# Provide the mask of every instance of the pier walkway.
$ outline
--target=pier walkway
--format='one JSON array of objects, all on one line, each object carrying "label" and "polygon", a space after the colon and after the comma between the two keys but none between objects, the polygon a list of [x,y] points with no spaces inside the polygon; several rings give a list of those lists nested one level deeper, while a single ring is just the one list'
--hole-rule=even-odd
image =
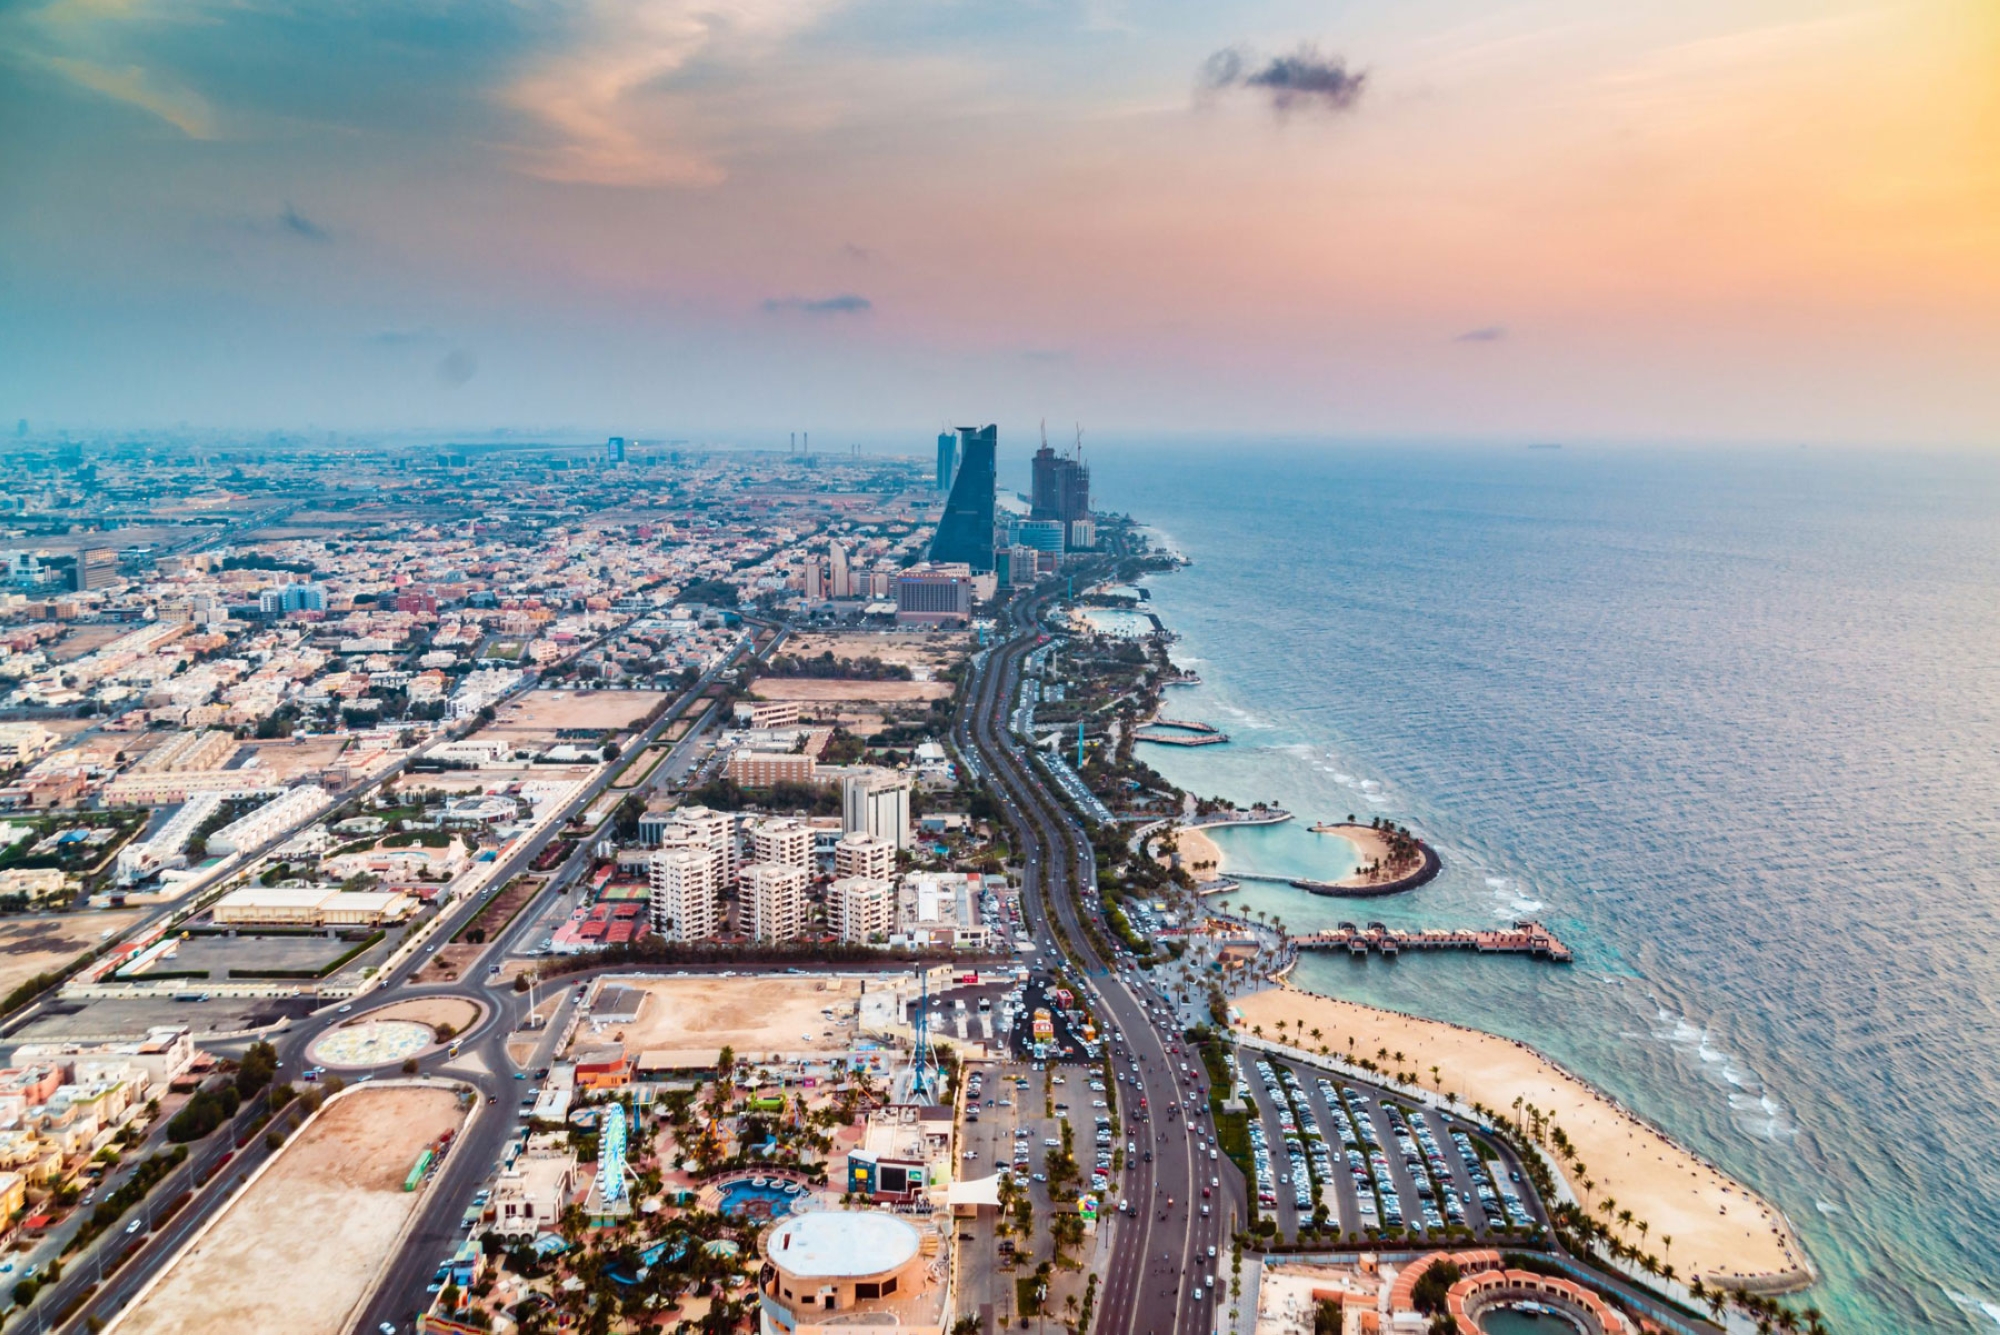
[{"label": "pier walkway", "polygon": [[1374,921],[1361,928],[1345,921],[1331,930],[1294,936],[1291,943],[1299,949],[1346,950],[1350,955],[1364,956],[1372,951],[1391,958],[1406,950],[1472,950],[1482,954],[1493,953],[1521,954],[1555,963],[1572,963],[1573,954],[1548,928],[1533,920],[1516,921],[1511,928],[1493,930],[1393,929]]},{"label": "pier walkway", "polygon": [[1213,725],[1202,722],[1158,716],[1135,728],[1133,740],[1187,747],[1214,745],[1229,742],[1229,736]]}]

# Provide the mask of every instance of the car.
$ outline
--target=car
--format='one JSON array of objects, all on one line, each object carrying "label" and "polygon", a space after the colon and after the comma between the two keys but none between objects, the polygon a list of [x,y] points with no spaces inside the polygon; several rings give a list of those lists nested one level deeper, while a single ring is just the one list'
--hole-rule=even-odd
[{"label": "car", "polygon": [[1200,1212],[1202,1217],[1208,1217],[1210,1214],[1210,1208],[1206,1203],[1201,1206]]},{"label": "car", "polygon": [[525,1080],[527,1077],[525,1072],[519,1072],[517,1071],[513,1077],[517,1080]]},{"label": "car", "polygon": [[1203,1301],[1204,1296],[1204,1291],[1202,1287],[1197,1284],[1192,1293],[1192,1299],[1197,1302]]},{"label": "car", "polygon": [[391,1322],[384,1321],[379,1324],[378,1329],[380,1335],[396,1335],[397,1327]]},{"label": "car", "polygon": [[144,1227],[144,1223],[143,1219],[135,1219],[127,1225],[124,1231],[128,1236],[138,1233]]},{"label": "car", "polygon": [[353,1008],[352,1004],[344,1004],[336,1009],[338,1014],[345,1014],[351,1012]]},{"label": "car", "polygon": [[1207,1259],[1215,1259],[1217,1254],[1215,1244],[1208,1244],[1206,1251]]}]

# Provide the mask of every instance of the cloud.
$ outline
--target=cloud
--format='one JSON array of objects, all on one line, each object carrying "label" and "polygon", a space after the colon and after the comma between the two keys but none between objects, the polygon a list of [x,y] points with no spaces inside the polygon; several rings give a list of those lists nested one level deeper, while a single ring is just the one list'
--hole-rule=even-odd
[{"label": "cloud", "polygon": [[872,261],[874,254],[870,249],[852,242],[845,242],[840,248],[840,255],[846,260],[860,264],[866,264]]},{"label": "cloud", "polygon": [[468,350],[461,348],[452,350],[437,364],[436,373],[439,381],[449,387],[463,386],[476,375],[478,368],[477,357]]},{"label": "cloud", "polygon": [[767,313],[776,314],[794,312],[815,316],[868,314],[873,308],[872,300],[850,292],[824,298],[812,299],[799,297],[771,298],[762,302],[762,309]]},{"label": "cloud", "polygon": [[839,0],[738,0],[725,8],[706,0],[585,0],[568,35],[569,41],[506,91],[504,100],[540,122],[547,141],[520,148],[525,170],[550,180],[617,186],[711,186],[723,180],[726,172],[704,147],[689,143],[685,99],[677,99],[671,84],[698,61],[719,63],[727,57],[755,58],[783,39],[811,25]]},{"label": "cloud", "polygon": [[1507,327],[1500,325],[1493,325],[1473,329],[1457,335],[1452,341],[1460,343],[1489,343],[1503,341],[1508,337]]},{"label": "cloud", "polygon": [[279,217],[279,223],[283,230],[297,237],[318,244],[330,244],[334,238],[325,228],[298,212],[291,203],[287,201]]},{"label": "cloud", "polygon": [[1240,88],[1261,91],[1269,96],[1273,109],[1281,115],[1302,109],[1335,113],[1353,110],[1369,78],[1365,71],[1350,71],[1342,57],[1322,55],[1313,43],[1302,43],[1292,54],[1273,57],[1255,69],[1256,57],[1242,47],[1225,48],[1210,55],[1201,68],[1198,87],[1205,96]]},{"label": "cloud", "polygon": [[77,58],[51,55],[42,57],[46,64],[77,84],[112,99],[137,107],[171,124],[187,136],[197,140],[212,138],[214,131],[213,114],[205,99],[190,89],[167,85],[135,63],[112,67]]}]

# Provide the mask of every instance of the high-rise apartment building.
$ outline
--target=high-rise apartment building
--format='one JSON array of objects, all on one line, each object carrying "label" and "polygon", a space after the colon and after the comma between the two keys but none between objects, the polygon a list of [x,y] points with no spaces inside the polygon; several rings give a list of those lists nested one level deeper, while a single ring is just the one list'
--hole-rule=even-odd
[{"label": "high-rise apartment building", "polygon": [[837,600],[851,598],[853,594],[847,550],[840,543],[834,542],[829,547],[830,597]]},{"label": "high-rise apartment building", "polygon": [[809,874],[813,866],[813,831],[799,820],[782,817],[769,817],[749,822],[744,831],[749,862],[738,873],[739,885],[746,878],[750,866],[760,864],[793,867]]},{"label": "high-rise apartment building", "polygon": [[862,832],[844,834],[835,846],[835,877],[861,877],[884,879],[892,877],[895,871],[897,847],[893,841]]},{"label": "high-rise apartment building", "polygon": [[625,438],[614,436],[608,439],[606,449],[606,460],[608,464],[617,465],[627,461],[627,442]]},{"label": "high-rise apartment building", "polygon": [[896,887],[887,879],[862,876],[851,876],[834,880],[828,887],[827,908],[828,924],[844,944],[867,944],[879,937],[884,938],[894,929],[897,904]]},{"label": "high-rise apartment building", "polygon": [[850,775],[843,780],[843,833],[863,833],[888,841],[894,848],[903,849],[911,846],[910,803],[910,783],[907,777],[878,768]]},{"label": "high-rise apartment building", "polygon": [[933,562],[965,563],[974,572],[985,573],[994,570],[994,540],[997,426],[960,428],[960,458],[944,511],[931,545],[930,558]]},{"label": "high-rise apartment building", "polygon": [[735,822],[734,816],[701,806],[679,808],[661,831],[660,847],[664,849],[684,849],[699,852],[711,862],[714,885],[721,886],[733,879],[738,861]]},{"label": "high-rise apartment building", "polygon": [[804,597],[808,603],[818,603],[826,598],[824,583],[824,567],[817,557],[807,557],[804,569]]},{"label": "high-rise apartment building", "polygon": [[743,868],[740,875],[740,896],[743,930],[758,943],[789,941],[803,934],[806,922],[808,872],[795,866],[753,861]]},{"label": "high-rise apartment building", "polygon": [[704,940],[716,935],[721,919],[721,906],[712,858],[703,848],[665,847],[649,856],[649,914],[655,931],[668,941],[687,942]]},{"label": "high-rise apartment building", "polygon": [[937,457],[935,479],[935,488],[938,492],[948,494],[954,481],[958,459],[958,449],[957,436],[951,431],[940,432],[937,441]]}]

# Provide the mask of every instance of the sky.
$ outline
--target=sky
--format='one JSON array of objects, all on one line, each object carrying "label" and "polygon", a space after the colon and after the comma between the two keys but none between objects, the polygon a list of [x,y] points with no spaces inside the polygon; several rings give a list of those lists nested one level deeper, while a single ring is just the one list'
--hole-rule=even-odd
[{"label": "sky", "polygon": [[1983,0],[761,0],[0,0],[0,421],[59,429],[574,430],[650,437],[802,430],[923,442],[942,422],[1048,419],[1110,433],[1247,431],[1350,436],[2000,445],[2000,4]]}]

